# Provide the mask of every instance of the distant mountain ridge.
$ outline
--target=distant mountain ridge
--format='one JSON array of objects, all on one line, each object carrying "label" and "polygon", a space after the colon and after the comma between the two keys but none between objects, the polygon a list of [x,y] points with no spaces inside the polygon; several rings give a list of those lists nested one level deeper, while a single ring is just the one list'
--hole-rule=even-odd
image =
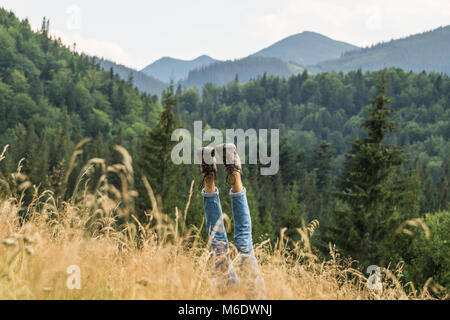
[{"label": "distant mountain ridge", "polygon": [[413,35],[408,37],[383,43],[367,48],[351,51],[343,54],[343,56],[337,59],[321,62],[309,69],[314,72],[346,72],[360,68],[364,71],[373,71],[391,67],[399,67],[406,71],[420,72],[424,71],[429,72],[442,72],[450,75],[450,26],[435,29],[431,31]]},{"label": "distant mountain ridge", "polygon": [[430,31],[366,48],[361,48],[345,42],[334,40],[318,33],[307,31],[287,37],[245,58],[226,61],[220,61],[204,55],[192,60],[183,60],[166,57],[159,59],[139,72],[119,65],[114,65],[116,71],[122,78],[127,79],[131,71],[136,86],[145,92],[160,93],[171,80],[186,87],[200,87],[209,82],[219,85],[223,85],[233,80],[238,76],[240,82],[244,83],[265,74],[282,77],[288,77],[299,73],[306,69],[309,73],[332,72],[346,72],[360,68],[365,71],[373,71],[382,69],[386,67],[397,67],[414,72],[429,71],[442,72],[450,74],[450,25]]},{"label": "distant mountain ridge", "polygon": [[177,59],[169,57],[164,57],[158,60],[141,70],[145,74],[151,76],[164,82],[168,83],[172,80],[175,82],[186,79],[190,71],[202,67],[207,66],[218,61],[206,55],[204,55],[192,60],[185,60]]},{"label": "distant mountain ridge", "polygon": [[306,31],[301,33],[290,36],[252,55],[253,56],[271,57],[278,58],[286,62],[294,62],[304,66],[317,64],[322,61],[338,58],[345,52],[361,48],[354,45],[341,41],[337,41],[315,32]]},{"label": "distant mountain ridge", "polygon": [[134,69],[129,68],[125,66],[97,57],[96,59],[100,64],[101,68],[107,71],[109,71],[112,67],[115,73],[123,80],[128,80],[131,74],[133,81],[133,85],[138,88],[139,91],[154,95],[161,95],[164,89],[165,89],[169,86],[167,84],[151,76],[145,74]]},{"label": "distant mountain ridge", "polygon": [[200,87],[204,84],[210,82],[217,85],[224,85],[234,80],[238,77],[240,83],[244,83],[259,76],[263,76],[264,74],[287,78],[304,70],[301,66],[293,63],[288,63],[277,58],[251,56],[249,57],[232,61],[219,62],[200,68],[191,71],[186,81],[180,82],[186,87]]},{"label": "distant mountain ridge", "polygon": [[288,77],[303,71],[306,65],[314,64],[320,61],[340,57],[344,52],[352,50],[359,49],[359,47],[343,42],[334,40],[317,33],[307,31],[294,35],[290,36],[260,51],[245,58],[231,61],[218,62],[190,71],[187,80],[182,83],[186,86],[195,86],[199,87],[208,82],[211,82],[217,85],[223,85],[235,79],[237,74],[240,82],[246,82],[264,74],[282,77]]}]

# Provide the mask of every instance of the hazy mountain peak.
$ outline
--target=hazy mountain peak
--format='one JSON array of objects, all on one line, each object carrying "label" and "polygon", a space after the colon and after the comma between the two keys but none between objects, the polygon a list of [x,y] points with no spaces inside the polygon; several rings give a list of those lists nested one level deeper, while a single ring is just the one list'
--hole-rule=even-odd
[{"label": "hazy mountain peak", "polygon": [[165,82],[169,82],[172,80],[176,82],[187,78],[189,72],[200,67],[206,66],[218,61],[206,55],[202,55],[192,60],[186,60],[178,59],[170,57],[164,57],[156,61],[142,70],[142,72],[146,74],[154,77],[160,80]]},{"label": "hazy mountain peak", "polygon": [[211,57],[207,55],[202,55],[200,56],[193,60],[193,61],[200,60],[214,60],[214,61],[216,60]]},{"label": "hazy mountain peak", "polygon": [[254,54],[256,56],[273,57],[281,59],[287,62],[294,62],[303,66],[315,64],[321,61],[333,59],[340,57],[344,52],[358,49],[358,47],[351,44],[340,41],[334,40],[316,32],[309,31],[305,31],[300,33],[289,36],[262,50]]},{"label": "hazy mountain peak", "polygon": [[330,38],[324,35],[313,31],[306,30],[302,32],[297,34],[291,35],[291,37],[300,36],[314,36],[323,38],[327,38],[330,39]]}]

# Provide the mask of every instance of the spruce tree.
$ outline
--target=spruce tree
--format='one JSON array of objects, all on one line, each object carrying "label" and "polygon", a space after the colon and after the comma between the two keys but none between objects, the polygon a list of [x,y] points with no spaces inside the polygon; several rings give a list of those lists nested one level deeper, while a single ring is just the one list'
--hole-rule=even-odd
[{"label": "spruce tree", "polygon": [[437,210],[441,211],[444,210],[448,210],[450,205],[450,159],[447,159],[443,164],[443,171],[442,176],[439,181],[437,185],[438,189],[438,206]]},{"label": "spruce tree", "polygon": [[280,143],[280,160],[279,158],[280,164],[280,173],[282,178],[282,182],[284,186],[290,185],[293,181],[293,180],[296,175],[296,159],[292,149],[289,144],[286,137],[283,137]]},{"label": "spruce tree", "polygon": [[178,123],[175,117],[174,110],[177,102],[175,98],[173,85],[171,85],[166,93],[164,93],[163,100],[164,109],[160,117],[159,122],[154,129],[147,134],[144,138],[141,150],[140,161],[140,166],[142,169],[143,175],[147,177],[157,197],[160,196],[162,210],[167,213],[173,213],[176,202],[176,178],[180,168],[173,163],[171,159],[171,153],[173,148],[177,142],[171,141],[171,135],[176,128]]},{"label": "spruce tree", "polygon": [[305,202],[300,202],[298,201],[300,189],[299,185],[295,182],[292,186],[285,187],[285,191],[278,197],[281,197],[282,203],[279,204],[282,209],[281,222],[281,228],[287,228],[285,235],[289,238],[295,241],[300,240],[299,234],[296,229],[302,227],[303,222],[307,224],[309,219],[307,215]]},{"label": "spruce tree", "polygon": [[[312,169],[314,169],[310,175],[310,179],[314,182],[306,184],[310,189],[314,190],[314,197],[308,200],[309,211],[315,213],[310,218],[310,220],[317,219],[323,227],[318,229],[317,233],[320,234],[325,230],[329,222],[329,213],[334,207],[334,200],[331,195],[333,178],[332,172],[333,168],[333,158],[334,152],[329,142],[323,141],[316,150],[313,157]],[[316,245],[328,251],[328,244],[321,241]]]},{"label": "spruce tree", "polygon": [[395,254],[395,231],[402,222],[409,219],[415,214],[415,210],[410,206],[411,200],[407,175],[399,173],[405,159],[402,149],[396,146],[383,144],[383,141],[388,133],[394,131],[397,126],[390,119],[394,111],[388,108],[390,101],[385,95],[385,78],[383,73],[381,83],[378,87],[378,96],[372,102],[372,107],[365,109],[370,117],[362,123],[368,137],[356,139],[352,144],[351,150],[347,155],[342,170],[341,177],[338,181],[338,191],[334,194],[342,203],[342,209],[332,213],[329,231],[329,240],[334,243],[346,254],[366,265],[372,264],[381,265],[389,263]]},{"label": "spruce tree", "polygon": [[329,189],[332,178],[331,172],[332,174],[333,165],[332,161],[333,159],[334,153],[329,142],[323,141],[319,146],[315,152],[314,157],[313,168],[317,171],[316,178],[316,186],[320,192],[326,191],[326,189]]}]

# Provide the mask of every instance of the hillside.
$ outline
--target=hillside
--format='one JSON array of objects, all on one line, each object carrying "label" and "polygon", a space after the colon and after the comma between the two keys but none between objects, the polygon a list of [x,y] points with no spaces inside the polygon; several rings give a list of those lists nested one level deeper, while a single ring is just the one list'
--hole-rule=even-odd
[{"label": "hillside", "polygon": [[121,79],[125,81],[129,80],[131,75],[133,80],[133,84],[139,91],[144,92],[148,94],[155,95],[161,95],[162,91],[167,88],[167,84],[153,77],[133,69],[127,67],[104,59],[96,58],[100,65],[104,70],[108,71],[113,67],[114,73],[118,74]]},{"label": "hillside", "polygon": [[303,66],[315,64],[327,60],[338,58],[345,52],[357,49],[360,49],[358,47],[344,42],[334,40],[320,34],[307,31],[302,33],[290,36],[254,54],[253,56],[272,57],[278,58],[287,62],[294,62]]},{"label": "hillside", "polygon": [[379,70],[388,67],[399,67],[406,71],[420,72],[424,71],[431,72],[441,72],[450,74],[450,26],[443,27],[427,32],[401,39],[379,44],[372,47],[345,53],[341,58],[320,63],[310,69],[315,72],[324,72],[339,71],[346,72],[360,68],[365,71],[370,71]]},{"label": "hillside", "polygon": [[[251,209],[253,239],[257,245],[273,248],[288,236],[292,241],[288,247],[301,249],[305,223],[318,220],[320,225],[307,245],[314,247],[314,264],[321,268],[330,261],[330,243],[334,244],[342,258],[351,257],[367,268],[367,250],[358,251],[365,236],[365,227],[336,229],[337,209],[346,207],[332,195],[342,190],[338,183],[350,147],[367,133],[361,126],[369,115],[364,109],[376,95],[382,72],[321,73],[315,76],[277,58],[254,57],[215,64],[192,71],[189,77],[201,84],[208,81],[226,83],[239,75],[240,80],[223,86],[205,85],[202,90],[178,88],[167,95],[162,106],[156,97],[140,92],[113,72],[104,71],[95,59],[74,53],[57,40],[49,38],[49,29],[45,22],[42,30],[33,33],[27,20],[20,21],[11,13],[0,9],[0,196],[0,229],[0,239],[23,230],[10,228],[20,215],[39,223],[35,228],[50,231],[50,240],[63,235],[66,229],[70,245],[86,239],[89,250],[107,253],[113,247],[130,253],[130,260],[135,258],[133,248],[142,247],[142,254],[164,258],[164,252],[181,252],[174,267],[183,265],[182,259],[207,268],[206,260],[192,260],[206,245],[206,228],[201,227],[204,222],[203,197],[197,188],[203,181],[198,165],[183,165],[172,171],[170,136],[177,127],[193,128],[194,121],[202,120],[204,128],[280,129],[279,172],[276,176],[261,176],[259,166],[243,165],[244,177]],[[450,277],[444,266],[449,265],[447,252],[450,230],[448,215],[450,192],[450,76],[435,73],[417,74],[393,68],[385,71],[387,98],[392,99],[393,120],[398,130],[385,136],[384,144],[403,147],[409,162],[383,186],[397,188],[397,182],[411,176],[411,188],[404,188],[405,202],[399,203],[387,199],[383,206],[396,204],[394,219],[378,233],[380,241],[373,242],[374,259],[381,267],[394,266],[404,260],[404,282],[412,281],[415,288],[423,288],[429,278],[445,287],[450,288]],[[175,224],[161,230],[187,232],[199,247],[189,247],[160,246],[165,236],[155,238],[153,230],[143,232],[139,225],[158,228],[160,216],[154,210],[158,204]],[[42,268],[26,269],[27,264],[19,260],[23,273],[14,273],[15,279],[0,277],[0,298],[3,288],[15,293],[16,283],[34,283],[30,274],[42,274]],[[302,278],[297,276],[304,266],[299,257],[312,257],[309,250],[296,253],[289,268],[297,268],[295,280],[289,287],[303,289]],[[283,282],[270,280],[270,271],[275,276],[288,268],[275,263],[267,268],[267,260],[262,257],[267,283],[280,293],[284,288],[275,286]],[[61,257],[65,243],[49,252],[36,245],[36,258],[47,261],[64,261]],[[399,234],[401,219],[414,213],[415,239],[409,238],[412,230]],[[217,187],[224,196],[229,190],[224,170],[218,170]],[[158,270],[167,271],[167,264],[148,265],[155,272],[145,276],[152,282],[158,278]],[[275,297],[317,297],[309,294],[313,288],[308,287],[308,291]],[[205,289],[182,297],[210,297]],[[89,231],[99,240],[113,241],[113,245],[89,241]],[[371,220],[360,214],[352,220],[367,225]],[[232,213],[231,201],[223,201],[223,212]],[[95,265],[92,253],[79,262]],[[7,256],[2,252],[18,249],[1,246],[0,257]],[[430,234],[429,241],[419,225],[425,225]],[[147,177],[155,193],[149,198],[150,188],[145,183]],[[101,285],[93,280],[92,287],[94,294]],[[149,290],[145,298],[160,298]],[[172,236],[164,239],[178,241],[184,237]],[[150,242],[158,239],[159,252]],[[110,274],[97,274],[99,279],[109,278]],[[283,251],[268,259],[286,256]],[[36,296],[47,294],[37,287]],[[323,274],[315,273],[310,276],[324,279]],[[177,288],[199,288],[185,284]],[[194,277],[188,273],[182,282]],[[281,76],[262,76],[264,72]],[[340,233],[331,237],[330,229]],[[85,233],[77,239],[70,235]],[[116,255],[111,255],[109,261],[116,261]],[[347,230],[355,235],[346,238]],[[165,184],[174,188],[164,191]],[[175,208],[182,208],[181,216]]]},{"label": "hillside", "polygon": [[68,169],[71,151],[75,145],[85,138],[91,138],[95,144],[91,146],[90,152],[105,155],[109,153],[109,148],[118,143],[126,144],[156,124],[161,107],[157,102],[155,97],[140,92],[131,85],[114,74],[103,70],[95,59],[75,53],[63,45],[57,40],[49,38],[49,27],[34,33],[27,20],[21,21],[12,13],[0,8],[0,140],[3,145],[10,144],[9,158],[0,165],[0,176],[7,176],[9,172],[22,158],[26,159],[23,170],[38,184],[47,187],[53,184],[52,176],[56,169],[60,174]]},{"label": "hillside", "polygon": [[[231,290],[218,290],[208,276],[212,273],[210,254],[207,242],[200,236],[198,230],[182,223],[183,231],[179,231],[174,221],[162,213],[162,227],[158,229],[149,222],[141,226],[145,231],[142,245],[138,248],[136,239],[127,236],[132,233],[131,228],[118,228],[110,213],[90,199],[116,204],[116,200],[106,196],[103,188],[78,196],[77,202],[71,202],[60,208],[53,205],[51,194],[43,191],[36,195],[31,205],[22,208],[22,199],[11,197],[7,199],[0,198],[0,238],[4,242],[0,247],[1,272],[6,276],[0,277],[0,300],[21,299],[56,300],[60,299],[105,300],[135,299],[140,300],[180,299],[186,300],[239,299],[255,299],[255,295],[249,296],[245,286],[236,286]],[[407,286],[400,282],[401,272],[395,272],[395,282],[387,282],[381,295],[375,295],[366,286],[367,276],[361,266],[342,261],[336,251],[331,259],[324,260],[315,255],[309,245],[309,239],[304,236],[303,241],[293,242],[286,239],[272,248],[266,241],[255,248],[256,257],[262,262],[261,269],[264,275],[268,299],[394,299],[428,299],[433,298],[427,290],[412,294],[407,293]],[[69,264],[82,267],[80,290],[67,290],[67,269]],[[31,222],[25,224],[18,223],[15,214],[21,210],[27,210]],[[310,236],[314,233],[314,229],[303,227],[300,231]],[[130,214],[117,205],[120,214]],[[383,270],[383,278],[393,273]],[[288,244],[296,247],[296,251],[290,250]],[[153,208],[152,215],[158,213],[158,208]],[[298,262],[299,255],[306,258]],[[248,281],[241,273],[241,280]],[[176,241],[169,240],[175,236]]]},{"label": "hillside", "polygon": [[190,71],[198,68],[207,66],[218,61],[206,55],[203,55],[193,60],[183,60],[166,57],[160,59],[156,61],[142,70],[143,73],[158,79],[164,82],[168,83],[172,80],[175,82],[186,79]]},{"label": "hillside", "polygon": [[243,59],[231,61],[217,62],[211,65],[194,70],[190,72],[187,80],[182,83],[186,87],[200,87],[204,84],[209,82],[218,85],[224,85],[236,79],[237,75],[239,79],[239,82],[244,83],[263,75],[264,73],[275,76],[286,78],[304,71],[301,67],[292,63],[287,63],[277,58],[255,57],[248,57]]}]

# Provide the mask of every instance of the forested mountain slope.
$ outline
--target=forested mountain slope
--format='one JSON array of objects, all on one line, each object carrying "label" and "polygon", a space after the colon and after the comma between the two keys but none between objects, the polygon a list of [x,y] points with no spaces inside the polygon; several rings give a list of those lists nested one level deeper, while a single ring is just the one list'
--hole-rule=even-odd
[{"label": "forested mountain slope", "polygon": [[319,63],[317,66],[309,69],[316,72],[326,72],[339,71],[346,72],[360,68],[364,71],[372,71],[390,67],[399,67],[406,71],[420,72],[424,71],[431,72],[442,72],[450,74],[450,25],[426,32],[401,39],[379,44],[369,48],[347,52],[340,58],[333,60]]},{"label": "forested mountain slope", "polygon": [[108,60],[97,58],[100,65],[104,70],[109,71],[113,67],[114,73],[118,74],[121,79],[127,81],[132,80],[133,85],[140,91],[152,95],[156,95],[160,96],[163,91],[169,85],[151,76],[133,69],[127,67],[123,65],[117,64]]},{"label": "forested mountain slope", "polygon": [[94,59],[76,54],[63,46],[59,40],[50,39],[48,22],[44,21],[42,30],[38,33],[32,31],[27,20],[19,21],[13,13],[0,9],[0,140],[2,145],[10,145],[7,159],[1,163],[1,171],[6,174],[13,171],[20,159],[25,158],[24,171],[43,186],[51,185],[51,175],[57,170],[63,170],[60,166],[67,167],[70,155],[74,146],[84,138],[93,138],[95,142],[87,154],[107,155],[114,143],[129,144],[156,123],[161,109],[156,97],[137,91],[134,86],[120,79],[116,74],[104,71]]}]

